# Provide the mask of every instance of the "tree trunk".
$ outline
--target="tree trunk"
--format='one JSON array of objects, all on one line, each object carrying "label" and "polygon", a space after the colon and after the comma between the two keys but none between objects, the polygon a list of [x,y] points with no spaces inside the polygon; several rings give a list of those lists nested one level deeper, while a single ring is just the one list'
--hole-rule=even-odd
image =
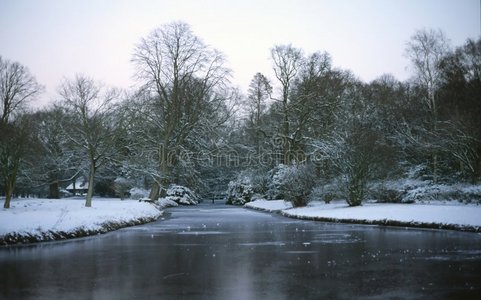
[{"label": "tree trunk", "polygon": [[472,184],[476,184],[480,182],[481,180],[481,158],[480,156],[474,164],[474,170],[472,173]]},{"label": "tree trunk", "polygon": [[92,205],[92,200],[94,185],[95,168],[96,167],[92,164],[90,168],[88,183],[88,190],[86,198],[85,206],[87,207],[91,207]]},{"label": "tree trunk", "polygon": [[433,162],[432,160],[433,166],[433,182],[436,184],[438,180],[438,156],[437,154],[433,154]]},{"label": "tree trunk", "polygon": [[51,199],[59,199],[60,197],[60,192],[58,183],[58,179],[57,172],[56,173],[55,171],[50,173],[50,183],[48,189],[48,198]]},{"label": "tree trunk", "polygon": [[[438,134],[438,117],[436,103],[436,99],[434,94],[432,91],[432,95],[430,97],[433,116],[433,126],[432,126],[434,134]],[[433,182],[436,184],[438,180],[438,155],[435,151],[432,156],[433,172]]]},{"label": "tree trunk", "polygon": [[168,178],[164,178],[162,179],[157,177],[154,181],[149,195],[150,200],[155,201],[156,201],[160,198],[162,198],[166,197],[167,193],[167,187],[169,184],[169,180]]},{"label": "tree trunk", "polygon": [[10,203],[12,198],[13,192],[13,187],[10,181],[11,180],[6,180],[5,191],[6,196],[4,204],[4,207],[5,209],[10,208]]},{"label": "tree trunk", "polygon": [[164,178],[163,182],[162,180],[162,185],[160,186],[159,197],[163,198],[167,196],[167,188],[169,184],[169,183],[167,178]]},{"label": "tree trunk", "polygon": [[[166,187],[168,186],[170,178],[169,163],[169,149],[171,149],[164,144],[159,154],[160,166],[160,171],[163,177],[155,176],[154,181],[149,197],[151,201],[157,201],[161,197],[166,197]],[[165,140],[169,140],[169,135],[166,135]]]},{"label": "tree trunk", "polygon": [[289,130],[289,121],[288,100],[288,93],[289,89],[287,85],[283,87],[283,112],[284,116],[283,117],[282,132],[283,136],[282,145],[282,153],[283,157],[281,158],[281,162],[284,164],[290,165],[289,156],[290,149]]},{"label": "tree trunk", "polygon": [[158,181],[158,178],[156,178],[153,183],[152,186],[149,196],[149,199],[153,201],[157,201],[159,199],[160,189],[160,185]]},{"label": "tree trunk", "polygon": [[10,208],[10,203],[12,198],[16,183],[17,173],[19,165],[19,161],[16,161],[14,166],[12,172],[6,176],[5,181],[5,194],[6,196],[4,204],[4,208]]},{"label": "tree trunk", "polygon": [[60,197],[59,189],[59,185],[57,181],[50,183],[49,188],[49,194],[48,198],[51,199],[59,199]]}]

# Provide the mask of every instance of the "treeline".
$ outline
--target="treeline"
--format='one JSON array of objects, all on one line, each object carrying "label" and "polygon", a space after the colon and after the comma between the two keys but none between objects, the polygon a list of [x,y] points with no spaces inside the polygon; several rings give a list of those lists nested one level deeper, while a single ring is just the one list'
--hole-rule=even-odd
[{"label": "treeline", "polygon": [[229,186],[230,192],[241,189],[245,180],[253,188],[246,194],[258,193],[271,198],[283,197],[299,205],[305,204],[310,193],[318,186],[336,182],[350,205],[359,205],[365,197],[368,181],[399,178],[414,170],[421,176],[434,182],[479,182],[481,175],[481,41],[468,40],[465,45],[452,50],[442,32],[425,30],[415,33],[407,45],[406,52],[412,62],[413,78],[402,83],[389,74],[369,83],[360,82],[351,72],[333,67],[330,54],[320,52],[307,54],[291,45],[278,45],[272,48],[271,55],[275,78],[270,79],[259,73],[254,76],[245,97],[229,83],[230,73],[220,52],[206,45],[183,23],[170,23],[155,30],[136,45],[132,61],[136,68],[138,88],[129,92],[109,88],[83,74],[62,81],[58,89],[60,101],[41,111],[31,112],[28,105],[43,89],[24,66],[0,57],[0,95],[1,99],[0,150],[1,185],[6,197],[5,208],[14,193],[46,195],[52,198],[60,198],[60,188],[80,177],[88,178],[89,186],[86,205],[90,207],[93,191],[122,194],[132,186],[150,188],[150,198],[155,200],[165,195],[166,187],[173,183],[189,186],[207,197],[227,191],[229,181],[238,178]]},{"label": "treeline", "polygon": [[[360,82],[351,72],[334,68],[328,53],[304,54],[302,50],[289,45],[277,46],[270,50],[276,79],[270,81],[259,73],[253,78],[248,93],[249,110],[247,120],[238,132],[237,144],[246,151],[254,152],[265,162],[266,152],[276,154],[272,164],[243,172],[229,188],[231,202],[242,202],[257,193],[261,197],[289,199],[296,205],[305,205],[313,191],[328,201],[336,197],[346,199],[349,205],[359,205],[367,196],[369,182],[412,177],[437,183],[480,182],[481,173],[481,41],[468,40],[465,45],[452,50],[442,31],[422,30],[415,33],[406,45],[406,54],[411,60],[412,79],[402,82],[389,75],[384,75],[369,83]],[[279,86],[279,93],[273,93],[272,85]]]}]

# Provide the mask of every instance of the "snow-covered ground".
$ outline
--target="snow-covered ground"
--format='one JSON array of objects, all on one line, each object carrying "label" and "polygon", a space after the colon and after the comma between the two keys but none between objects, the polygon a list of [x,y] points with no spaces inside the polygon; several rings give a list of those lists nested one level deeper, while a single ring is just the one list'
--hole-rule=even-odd
[{"label": "snow-covered ground", "polygon": [[357,207],[350,207],[344,202],[336,202],[328,204],[317,201],[311,202],[307,207],[297,208],[292,208],[291,204],[282,200],[276,200],[270,201],[262,200],[258,200],[247,204],[244,207],[273,212],[277,211],[286,216],[296,218],[322,221],[385,225],[451,229],[473,231],[477,232],[481,231],[481,206],[462,204],[456,202],[423,204],[395,204],[367,203]]},{"label": "snow-covered ground", "polygon": [[244,207],[259,210],[270,212],[275,212],[284,210],[292,208],[292,204],[289,202],[282,200],[271,200],[259,199],[252,202],[249,202],[244,205]]},{"label": "snow-covered ground", "polygon": [[84,206],[86,200],[82,199],[67,198],[69,199],[14,199],[11,203],[11,209],[0,208],[0,244],[9,244],[64,239],[101,233],[128,226],[136,225],[156,220],[162,215],[161,211],[152,204],[133,200],[126,200],[98,198],[94,198],[90,209]]}]

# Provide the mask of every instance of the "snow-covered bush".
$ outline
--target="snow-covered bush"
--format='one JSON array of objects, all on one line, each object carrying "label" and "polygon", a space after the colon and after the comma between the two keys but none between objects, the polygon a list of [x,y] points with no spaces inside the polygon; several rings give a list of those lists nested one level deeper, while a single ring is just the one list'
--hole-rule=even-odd
[{"label": "snow-covered bush", "polygon": [[155,204],[161,209],[164,209],[170,207],[177,207],[179,204],[176,202],[172,200],[164,198],[160,198]]},{"label": "snow-covered bush", "polygon": [[403,202],[427,201],[448,200],[454,200],[462,202],[470,203],[472,202],[481,203],[481,186],[465,185],[455,185],[433,184],[428,184],[426,185],[418,186],[409,190],[407,190],[403,196]]},{"label": "snow-covered bush", "polygon": [[329,203],[334,200],[338,200],[345,199],[345,196],[342,189],[338,187],[342,184],[341,178],[335,178],[327,179],[325,178],[317,180],[316,184],[312,190],[308,200],[313,201],[324,201],[325,203]]},{"label": "snow-covered bush", "polygon": [[139,200],[143,198],[148,198],[149,196],[149,191],[145,189],[137,187],[134,187],[130,189],[130,198],[135,200]]},{"label": "snow-covered bush", "polygon": [[311,191],[314,186],[315,182],[312,169],[305,165],[293,165],[286,168],[280,189],[285,198],[286,201],[290,201],[294,207],[306,206],[310,199],[310,195]]},{"label": "snow-covered bush", "polygon": [[251,182],[251,178],[241,173],[235,181],[229,182],[226,199],[227,204],[239,205],[243,205],[246,203],[251,201],[254,194],[254,190],[253,186]]},{"label": "snow-covered bush", "polygon": [[402,203],[403,201],[403,197],[405,193],[405,191],[389,188],[385,186],[381,186],[377,188],[370,191],[370,196],[378,202],[381,203]]},{"label": "snow-covered bush", "polygon": [[409,203],[427,201],[439,201],[452,200],[469,203],[474,202],[481,202],[481,185],[456,185],[434,184],[430,181],[417,180],[413,179],[400,179],[398,180],[394,180],[371,184],[371,197],[379,202],[405,203]]},{"label": "snow-covered bush", "polygon": [[468,203],[475,202],[479,204],[481,204],[481,184],[477,185],[462,185],[458,187],[459,191],[461,194],[460,198],[457,198],[458,200],[463,201]]},{"label": "snow-covered bush", "polygon": [[172,183],[167,190],[165,199],[168,200],[173,201],[179,204],[184,205],[195,205],[200,201],[200,197],[195,193],[187,187],[173,184]]},{"label": "snow-covered bush", "polygon": [[268,174],[269,179],[268,186],[267,194],[268,198],[273,200],[280,199],[284,199],[284,195],[281,188],[284,184],[288,176],[289,176],[290,170],[289,166],[283,164],[279,164],[279,165],[272,169]]},{"label": "snow-covered bush", "polygon": [[126,196],[128,191],[130,190],[132,186],[131,182],[127,179],[123,177],[118,177],[114,180],[113,185],[114,190],[119,197],[123,200]]},{"label": "snow-covered bush", "polygon": [[349,206],[357,206],[361,205],[367,194],[367,177],[363,168],[354,168],[349,172],[340,177],[342,178],[340,187],[346,197],[346,201]]},{"label": "snow-covered bush", "polygon": [[314,187],[311,192],[310,197],[310,201],[319,200],[323,201],[328,204],[329,203],[333,200],[336,199],[341,199],[342,197],[339,193],[339,189],[338,184],[333,182],[329,182],[329,183],[320,184]]},{"label": "snow-covered bush", "polygon": [[407,197],[409,191],[425,187],[429,185],[429,181],[424,181],[413,179],[400,179],[396,180],[391,180],[379,182],[372,182],[369,186],[369,196],[378,202],[385,203],[411,203],[415,201],[412,197]]},{"label": "snow-covered bush", "polygon": [[267,192],[268,192],[270,179],[269,175],[264,172],[253,172],[251,178],[251,183],[254,190],[255,196],[257,195],[256,199],[259,198],[263,198],[265,197]]}]

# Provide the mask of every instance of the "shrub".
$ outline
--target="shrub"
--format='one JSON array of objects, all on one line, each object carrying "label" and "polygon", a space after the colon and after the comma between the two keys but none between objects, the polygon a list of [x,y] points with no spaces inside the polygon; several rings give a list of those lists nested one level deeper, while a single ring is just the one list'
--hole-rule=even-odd
[{"label": "shrub", "polygon": [[382,186],[384,187],[381,187],[371,191],[371,196],[375,199],[380,203],[402,203],[403,201],[403,196],[406,192],[386,187]]},{"label": "shrub", "polygon": [[328,204],[335,198],[335,195],[330,193],[328,193],[324,195],[324,201],[327,205]]},{"label": "shrub", "polygon": [[339,193],[339,189],[338,184],[334,182],[334,179],[333,181],[320,185],[316,185],[312,190],[310,195],[310,199],[313,200],[319,200],[323,201],[327,204],[331,202],[332,200],[337,199],[341,199],[342,197]]},{"label": "shrub", "polygon": [[236,180],[229,183],[227,193],[226,200],[226,204],[241,205],[251,201],[254,194],[254,189],[248,176],[243,176],[246,174],[240,174]]},{"label": "shrub", "polygon": [[288,165],[280,164],[268,172],[268,187],[267,194],[268,198],[273,200],[280,199],[284,199],[285,197],[283,193],[282,187],[284,184],[288,176],[289,176],[290,168]]},{"label": "shrub", "polygon": [[122,201],[127,195],[132,186],[131,182],[127,179],[123,177],[118,177],[114,180],[113,184],[114,190],[119,197],[120,197]]},{"label": "shrub", "polygon": [[130,198],[135,200],[139,200],[143,198],[148,198],[149,194],[149,191],[145,189],[136,187],[132,188],[131,188],[129,192],[130,192]]},{"label": "shrub", "polygon": [[357,206],[361,205],[365,197],[367,190],[367,184],[366,180],[367,180],[366,176],[361,173],[363,172],[359,172],[353,171],[355,172],[347,174],[345,184],[346,184],[345,188],[347,189],[347,202],[349,206]]},{"label": "shrub", "polygon": [[184,186],[172,184],[167,190],[165,199],[168,200],[173,201],[179,204],[186,205],[195,205],[200,201],[200,197],[198,195],[188,188]]},{"label": "shrub", "polygon": [[311,193],[312,188],[314,187],[315,181],[312,170],[309,166],[305,165],[293,165],[286,168],[283,179],[280,189],[286,200],[291,202],[294,207],[306,206],[310,199],[309,197]]},{"label": "shrub", "polygon": [[264,173],[258,174],[260,173],[253,173],[250,181],[254,191],[254,193],[258,194],[258,198],[263,198],[267,194],[269,187],[270,178],[269,178],[268,174]]}]

